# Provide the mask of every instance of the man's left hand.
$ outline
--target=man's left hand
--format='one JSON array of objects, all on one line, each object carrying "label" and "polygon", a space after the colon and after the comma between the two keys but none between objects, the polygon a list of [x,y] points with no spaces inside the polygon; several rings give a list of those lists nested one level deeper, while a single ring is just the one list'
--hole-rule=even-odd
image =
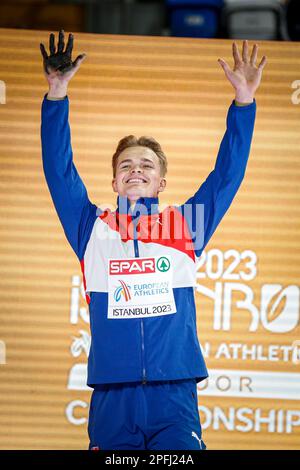
[{"label": "man's left hand", "polygon": [[235,99],[237,103],[245,104],[253,102],[255,93],[260,84],[263,70],[267,62],[266,56],[263,56],[258,66],[256,64],[258,48],[257,44],[254,45],[252,51],[250,58],[249,59],[248,44],[248,40],[243,41],[242,56],[240,56],[237,44],[233,42],[232,48],[234,63],[233,71],[229,66],[224,59],[217,59],[224,71],[226,76],[234,88],[236,94]]}]

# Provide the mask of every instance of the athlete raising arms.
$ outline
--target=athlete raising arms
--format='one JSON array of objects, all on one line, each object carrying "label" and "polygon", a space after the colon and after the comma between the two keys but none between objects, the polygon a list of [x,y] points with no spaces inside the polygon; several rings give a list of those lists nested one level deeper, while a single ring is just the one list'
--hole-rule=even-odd
[{"label": "athlete raising arms", "polygon": [[[258,46],[254,45],[249,58],[248,43],[244,41],[241,55],[233,42],[233,70],[223,59],[218,60],[235,91],[235,97],[228,110],[226,131],[222,140],[214,168],[193,196],[181,206],[170,206],[160,213],[158,195],[166,186],[167,159],[159,143],[152,137],[143,136],[138,139],[132,134],[120,140],[112,159],[113,171],[112,188],[118,194],[116,211],[101,210],[90,201],[85,187],[74,165],[70,138],[68,85],[87,55],[81,54],[72,62],[73,35],[69,35],[66,49],[64,43],[64,32],[60,30],[57,49],[54,34],[49,35],[49,56],[44,46],[40,45],[43,58],[44,73],[50,89],[43,98],[41,132],[44,173],[54,204],[67,238],[80,262],[90,317],[91,345],[88,360],[88,384],[93,390],[90,407],[88,429],[91,449],[104,449],[195,450],[205,449],[198,410],[197,383],[205,379],[208,375],[197,336],[194,292],[197,260],[229,207],[243,180],[250,150],[256,111],[255,93],[260,83],[266,57],[256,66]],[[197,207],[204,207],[204,217],[197,217]]]}]

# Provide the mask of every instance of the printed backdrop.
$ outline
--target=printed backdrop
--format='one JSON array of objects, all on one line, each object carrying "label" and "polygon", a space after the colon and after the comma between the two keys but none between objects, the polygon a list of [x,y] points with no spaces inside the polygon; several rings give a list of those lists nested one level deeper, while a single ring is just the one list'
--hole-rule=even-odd
[{"label": "printed backdrop", "polygon": [[[257,118],[251,153],[245,178],[232,205],[207,246],[199,263],[197,294],[197,329],[210,373],[209,380],[199,384],[199,408],[205,441],[209,449],[299,449],[300,426],[299,317],[300,240],[300,132],[300,45],[295,43],[260,42],[259,55],[265,54],[269,57],[262,85],[257,95]],[[52,203],[42,171],[40,136],[40,108],[47,86],[42,70],[39,43],[43,41],[47,48],[49,32],[2,29],[0,33],[0,239],[1,261],[0,330],[0,449],[86,449],[88,445],[87,420],[91,390],[85,386],[87,356],[90,342],[88,310],[83,295],[80,267],[65,237]],[[161,204],[181,204],[200,186],[214,166],[219,145],[225,129],[226,112],[234,95],[217,60],[220,56],[232,63],[230,41],[156,37],[75,34],[74,57],[84,51],[89,55],[69,87],[72,144],[76,165],[88,189],[90,198],[98,207],[116,203],[111,187],[111,157],[119,140],[126,135],[153,135],[161,144],[169,160],[168,188],[161,198]]]}]

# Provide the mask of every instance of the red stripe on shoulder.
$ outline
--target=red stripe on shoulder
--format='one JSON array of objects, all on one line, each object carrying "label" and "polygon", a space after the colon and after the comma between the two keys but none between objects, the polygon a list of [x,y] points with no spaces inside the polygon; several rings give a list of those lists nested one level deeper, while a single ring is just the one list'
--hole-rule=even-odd
[{"label": "red stripe on shoulder", "polygon": [[[190,257],[195,262],[195,256],[194,247],[187,222],[180,212],[175,207],[169,206],[162,212],[158,214],[148,215],[141,215],[137,227],[137,239],[145,243],[157,243],[167,247],[171,247],[184,253]],[[123,242],[134,239],[134,224],[130,215],[106,210],[99,217],[102,221],[108,225],[110,229],[119,232]]]},{"label": "red stripe on shoulder", "polygon": [[167,247],[173,248],[182,252],[189,256],[195,262],[195,257],[194,246],[191,237],[187,222],[180,212],[174,207],[168,206],[163,212],[149,216],[142,216],[140,226],[138,239],[146,243],[149,242],[157,243]]}]

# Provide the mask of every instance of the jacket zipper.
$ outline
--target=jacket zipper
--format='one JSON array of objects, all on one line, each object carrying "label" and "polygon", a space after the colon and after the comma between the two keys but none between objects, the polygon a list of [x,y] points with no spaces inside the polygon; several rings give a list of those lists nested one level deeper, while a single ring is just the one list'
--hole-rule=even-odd
[{"label": "jacket zipper", "polygon": [[[142,353],[142,383],[146,385],[147,380],[146,376],[145,359],[145,353],[144,334],[144,324],[143,319],[141,319],[140,328],[141,326]],[[134,245],[135,257],[139,257],[139,253],[137,235],[136,237],[137,231],[136,229],[137,225],[136,220],[135,218],[134,225]]]}]

